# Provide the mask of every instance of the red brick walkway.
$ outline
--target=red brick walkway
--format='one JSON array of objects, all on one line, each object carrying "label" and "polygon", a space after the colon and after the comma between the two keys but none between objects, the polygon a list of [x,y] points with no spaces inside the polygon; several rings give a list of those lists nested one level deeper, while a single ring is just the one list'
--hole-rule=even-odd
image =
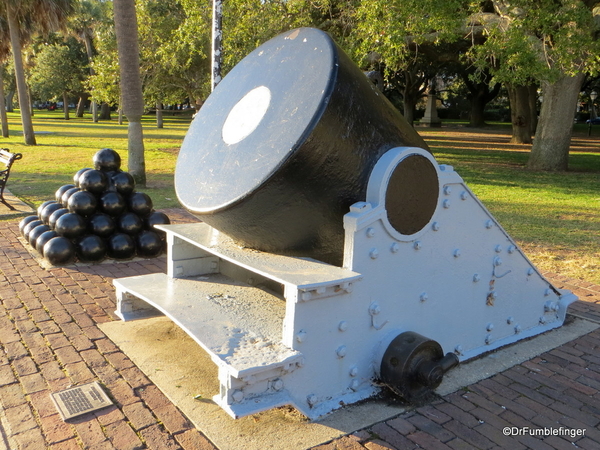
[{"label": "red brick walkway", "polygon": [[[114,344],[96,325],[116,318],[112,278],[166,271],[165,258],[44,270],[21,243],[17,220],[0,224],[0,449],[158,449],[202,450],[215,448]],[[346,449],[402,449],[406,448],[455,449],[527,448],[546,449],[600,449],[600,331],[596,331],[426,406],[315,448],[321,450]],[[62,421],[49,397],[51,392],[98,379],[107,389],[116,405],[66,423]],[[547,274],[558,286],[573,290],[582,299],[569,310],[574,314],[600,322],[600,287]],[[533,430],[546,429],[564,433],[585,428],[584,436],[504,436],[504,427],[528,427]],[[189,217],[176,210],[168,212],[174,221],[190,221]]]}]

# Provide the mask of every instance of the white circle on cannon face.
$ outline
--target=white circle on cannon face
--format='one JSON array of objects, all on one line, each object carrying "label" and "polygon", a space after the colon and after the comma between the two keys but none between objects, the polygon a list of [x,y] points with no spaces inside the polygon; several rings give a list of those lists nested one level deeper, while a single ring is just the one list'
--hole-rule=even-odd
[{"label": "white circle on cannon face", "polygon": [[224,123],[222,130],[222,137],[224,142],[230,145],[238,143],[248,136],[258,127],[269,107],[271,98],[271,91],[265,86],[260,86],[251,90],[235,104],[229,113]]}]

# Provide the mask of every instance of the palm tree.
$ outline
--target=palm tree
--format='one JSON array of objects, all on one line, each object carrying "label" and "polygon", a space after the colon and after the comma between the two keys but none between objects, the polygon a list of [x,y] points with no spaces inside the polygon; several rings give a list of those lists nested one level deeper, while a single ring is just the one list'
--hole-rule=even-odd
[{"label": "palm tree", "polygon": [[0,117],[3,137],[9,137],[8,121],[7,117],[5,100],[4,85],[4,73],[5,61],[10,53],[8,25],[2,16],[0,16]]},{"label": "palm tree", "polygon": [[[92,64],[94,56],[94,51],[92,42],[95,35],[95,28],[98,23],[102,21],[105,16],[104,12],[105,8],[103,2],[85,0],[81,0],[77,7],[75,12],[70,19],[68,26],[72,35],[85,44],[88,61],[90,66],[89,71],[92,77],[95,73]],[[97,106],[95,100],[92,103],[92,118],[94,122],[98,122]],[[78,117],[82,117],[84,111],[78,107]]]},{"label": "palm tree", "polygon": [[144,152],[143,131],[141,122],[144,106],[140,73],[137,19],[134,0],[113,0],[115,31],[117,39],[117,45],[120,70],[120,77],[123,111],[128,121],[128,171],[134,177],[136,184],[143,187],[146,183]]},{"label": "palm tree", "polygon": [[1,0],[0,6],[7,21],[14,63],[14,68],[24,137],[26,145],[36,145],[36,141],[32,123],[29,97],[24,72],[22,54],[22,46],[34,31],[44,33],[58,29],[64,24],[68,15],[72,11],[75,0]]}]

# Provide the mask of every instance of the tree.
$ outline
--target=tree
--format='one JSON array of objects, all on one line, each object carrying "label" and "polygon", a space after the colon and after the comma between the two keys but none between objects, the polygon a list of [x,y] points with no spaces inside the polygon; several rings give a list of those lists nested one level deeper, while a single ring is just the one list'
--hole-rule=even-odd
[{"label": "tree", "polygon": [[83,89],[83,82],[87,68],[85,62],[86,56],[81,49],[71,37],[70,45],[58,44],[44,45],[36,57],[36,62],[31,74],[30,83],[33,91],[43,100],[51,100],[57,97],[62,97],[65,121],[69,119],[69,95],[80,94]]},{"label": "tree", "polygon": [[[69,18],[68,27],[71,34],[84,43],[88,61],[90,76],[94,76],[94,69],[92,65],[95,52],[93,42],[96,32],[96,27],[107,22],[107,3],[96,0],[81,0],[77,5],[73,15]],[[88,96],[84,96],[80,100],[77,111],[77,117],[83,117],[83,113],[85,100]],[[96,102],[92,101],[92,116],[93,121],[97,121],[97,110]]]},{"label": "tree", "polygon": [[36,145],[36,141],[31,116],[31,111],[24,71],[21,51],[24,43],[34,31],[45,33],[57,29],[64,24],[68,15],[72,9],[74,0],[2,0],[1,6],[8,26],[14,63],[15,73],[24,137],[26,145]]},{"label": "tree", "polygon": [[[528,86],[532,80],[540,83],[544,100],[536,130],[528,167],[535,170],[567,170],[568,158],[573,121],[577,99],[586,71],[595,71],[596,58],[600,51],[600,43],[597,38],[598,27],[595,19],[598,13],[597,1],[589,0],[540,1],[520,0],[493,0],[493,7],[478,16],[479,23],[484,27],[487,38],[483,44],[473,47],[470,55],[476,64],[490,70],[497,81],[510,82],[514,86]],[[523,89],[522,109],[531,111],[530,89]],[[529,132],[529,123],[523,130]]]},{"label": "tree", "polygon": [[114,17],[118,51],[121,83],[121,93],[123,100],[123,111],[128,121],[128,170],[139,186],[146,186],[146,180],[143,135],[143,130],[141,120],[144,109],[144,105],[140,75],[137,18],[134,0],[114,0]]},{"label": "tree", "polygon": [[5,99],[4,81],[5,79],[5,62],[9,54],[10,54],[9,35],[8,25],[2,16],[0,16],[0,117],[3,137],[9,137],[9,133],[6,104]]}]

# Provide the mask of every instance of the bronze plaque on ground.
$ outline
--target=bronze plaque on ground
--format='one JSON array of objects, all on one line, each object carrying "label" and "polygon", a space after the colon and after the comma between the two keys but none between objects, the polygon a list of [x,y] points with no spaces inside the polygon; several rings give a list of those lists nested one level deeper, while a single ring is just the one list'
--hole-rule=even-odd
[{"label": "bronze plaque on ground", "polygon": [[112,404],[112,402],[108,397],[101,387],[98,382],[87,383],[87,384],[74,387],[51,394],[51,397],[61,416],[65,421],[74,417],[82,415],[89,412],[101,409]]}]

